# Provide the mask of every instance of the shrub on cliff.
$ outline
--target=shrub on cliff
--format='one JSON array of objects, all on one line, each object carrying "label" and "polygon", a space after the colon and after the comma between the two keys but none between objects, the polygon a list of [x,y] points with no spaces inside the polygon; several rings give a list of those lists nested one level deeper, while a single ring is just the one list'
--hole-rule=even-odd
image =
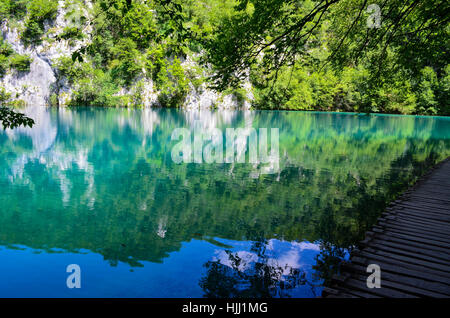
[{"label": "shrub on cliff", "polygon": [[25,55],[16,54],[10,57],[10,66],[15,69],[21,72],[28,72],[30,69],[30,65],[32,60],[29,56]]},{"label": "shrub on cliff", "polygon": [[41,38],[44,33],[44,22],[55,18],[57,13],[58,7],[58,0],[33,0],[28,3],[27,10],[28,14],[25,23],[25,29],[22,35],[22,39],[26,45],[34,44],[39,44],[42,40]]}]

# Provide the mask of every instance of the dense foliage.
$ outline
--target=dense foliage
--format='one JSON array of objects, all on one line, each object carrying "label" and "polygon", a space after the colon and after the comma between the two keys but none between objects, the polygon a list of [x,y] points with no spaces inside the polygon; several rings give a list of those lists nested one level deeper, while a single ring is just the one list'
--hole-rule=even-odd
[{"label": "dense foliage", "polygon": [[1,123],[0,127],[3,127],[3,129],[10,128],[15,128],[22,125],[32,127],[34,123],[34,120],[28,117],[22,113],[16,112],[7,107],[2,105],[10,98],[10,94],[9,94],[2,88],[0,88],[0,115]]},{"label": "dense foliage", "polygon": [[[0,17],[19,24],[21,41],[27,46],[39,45],[43,41],[69,41],[72,46],[78,41],[84,41],[81,47],[72,54],[53,61],[61,76],[68,80],[74,92],[70,105],[129,106],[142,106],[145,83],[151,80],[161,106],[176,107],[182,106],[189,91],[198,89],[202,84],[245,98],[241,91],[244,80],[249,78],[252,85],[253,108],[265,109],[323,110],[438,115],[450,115],[449,96],[450,69],[449,64],[449,5],[447,1],[421,0],[387,0],[380,4],[379,22],[367,0],[235,0],[231,1],[209,0],[65,0],[0,0]],[[24,57],[17,56],[9,57],[1,43],[0,62],[0,77],[10,65],[20,71],[26,71],[29,64]],[[57,14],[63,14],[67,25],[55,36],[52,27]],[[378,23],[375,27],[368,22]]]},{"label": "dense foliage", "polygon": [[134,86],[138,88],[144,79],[151,79],[159,92],[159,102],[164,106],[172,107],[181,105],[188,89],[187,72],[181,67],[180,58],[184,58],[186,49],[181,43],[182,35],[175,31],[177,20],[175,10],[181,11],[181,6],[170,1],[132,1],[100,0],[94,2],[92,13],[93,19],[85,23],[92,25],[91,43],[75,52],[72,57],[66,57],[59,60],[61,73],[68,77],[77,89],[71,104],[76,105],[97,105],[106,106],[129,105],[140,105],[142,90],[136,89],[130,94],[123,96],[116,96],[119,89]]},{"label": "dense foliage", "polygon": [[26,55],[21,55],[14,52],[10,45],[1,38],[0,39],[0,78],[10,69],[14,69],[20,72],[27,72],[30,70],[31,58]]},{"label": "dense foliage", "polygon": [[250,69],[256,92],[256,108],[338,110],[418,114],[450,114],[448,89],[449,73],[449,3],[431,0],[411,1],[388,0],[381,3],[379,25],[375,26],[370,24],[375,18],[367,0],[298,1],[258,0],[240,1],[233,16],[220,22],[213,37],[207,44],[208,59],[216,71],[214,78],[216,86],[220,88],[239,85]]},{"label": "dense foliage", "polygon": [[[15,53],[11,46],[0,37],[0,78],[4,76],[8,70],[14,70],[18,72],[29,72],[31,60],[28,56]],[[0,87],[0,127],[7,128],[14,128],[22,125],[31,127],[34,123],[33,119],[30,118],[21,113],[17,113],[4,105],[12,105],[20,104],[17,102],[10,102],[11,94],[6,92],[4,88]]]}]

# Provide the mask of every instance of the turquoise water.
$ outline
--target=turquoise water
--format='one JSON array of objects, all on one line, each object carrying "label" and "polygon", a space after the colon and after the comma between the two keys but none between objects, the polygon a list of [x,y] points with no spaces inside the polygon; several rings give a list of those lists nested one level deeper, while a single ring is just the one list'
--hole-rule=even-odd
[{"label": "turquoise water", "polygon": [[[0,131],[0,297],[313,297],[320,295],[323,282],[328,279],[339,260],[346,257],[353,246],[373,223],[387,202],[432,164],[450,155],[450,119],[441,117],[371,116],[351,114],[262,111],[184,111],[161,109],[138,110],[87,108],[63,109],[30,107],[25,111],[38,122],[35,127]],[[199,124],[220,129],[246,127],[279,129],[279,171],[271,174],[262,173],[262,165],[247,163],[174,163],[170,153],[176,142],[170,139],[173,130],[180,127],[191,128]],[[68,289],[66,266],[77,263],[81,269],[81,289]]]}]

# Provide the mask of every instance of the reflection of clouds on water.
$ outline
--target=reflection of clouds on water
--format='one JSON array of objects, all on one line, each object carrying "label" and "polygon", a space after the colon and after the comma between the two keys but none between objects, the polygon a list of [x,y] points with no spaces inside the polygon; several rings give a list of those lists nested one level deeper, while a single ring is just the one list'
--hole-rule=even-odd
[{"label": "reflection of clouds on water", "polygon": [[[254,126],[255,113],[248,110],[243,111],[231,110],[215,110],[202,109],[194,110],[184,111],[184,115],[187,122],[190,126],[191,130],[198,130],[209,136],[214,129],[221,129],[222,136],[226,137],[226,127],[236,129],[240,129],[233,142],[233,146],[236,152],[234,159],[232,158],[227,158],[226,162],[231,162],[229,174],[233,175],[237,158],[245,157],[245,153],[249,151],[250,147],[256,147],[253,149],[258,149],[258,146],[261,142],[261,138],[260,131],[252,126]],[[262,174],[267,174],[278,173],[277,182],[280,179],[279,158],[278,150],[274,151],[271,150],[269,154],[264,154],[262,159],[259,149],[259,156],[253,160],[249,160],[253,168],[248,177],[256,179]],[[230,124],[235,121],[239,115],[243,115],[243,126],[230,127]],[[194,138],[195,149],[200,149],[204,142],[203,140]],[[228,141],[224,139],[223,143],[224,147]],[[267,142],[266,137],[263,141]]]},{"label": "reflection of clouds on water", "polygon": [[305,250],[309,250],[320,251],[320,244],[316,243],[304,242],[292,242],[291,244],[301,251]]},{"label": "reflection of clouds on water", "polygon": [[154,128],[160,123],[158,113],[150,108],[146,108],[142,110],[140,121],[141,119],[141,126],[144,130],[144,132],[148,135],[152,135]]},{"label": "reflection of clouds on water", "polygon": [[[20,110],[35,120],[35,125],[31,128],[20,127],[13,130],[7,128],[5,132],[9,140],[13,143],[18,140],[30,140],[32,147],[15,153],[19,154],[9,166],[8,180],[12,183],[33,185],[32,178],[26,174],[25,168],[28,163],[38,163],[45,166],[49,173],[58,181],[62,197],[62,202],[67,205],[70,201],[71,189],[75,186],[67,174],[69,170],[76,169],[84,172],[84,183],[85,189],[82,198],[90,209],[94,208],[95,200],[95,177],[94,168],[89,160],[90,147],[82,140],[74,140],[69,145],[58,141],[58,135],[67,133],[71,129],[76,131],[81,130],[94,134],[98,128],[98,123],[89,113],[82,111],[75,117],[73,110],[62,108],[56,110],[43,107],[30,107]],[[124,109],[114,115],[119,127],[128,127],[143,137],[142,142],[145,147],[146,135],[151,136],[156,126],[160,124],[158,110],[148,109],[137,110],[131,109]]]},{"label": "reflection of clouds on water", "polygon": [[154,130],[160,123],[158,111],[150,108],[138,109],[134,109],[126,108],[128,109],[123,109],[120,113],[116,115],[116,119],[118,126],[122,128],[126,127],[130,127],[133,131],[142,133],[145,137],[145,135],[151,136]]},{"label": "reflection of clouds on water", "polygon": [[88,149],[80,149],[73,152],[67,152],[60,149],[51,149],[43,153],[38,153],[34,152],[29,155],[25,154],[13,163],[11,166],[12,175],[10,177],[11,182],[17,183],[17,179],[22,179],[21,181],[28,184],[32,183],[31,177],[25,175],[25,166],[29,163],[36,161],[44,165],[49,172],[55,176],[55,179],[59,181],[60,188],[62,195],[62,199],[63,203],[68,204],[70,200],[70,191],[73,186],[70,177],[66,177],[66,171],[74,168],[74,167],[85,172],[84,180],[87,185],[84,195],[89,207],[92,208],[95,202],[94,187],[94,169],[88,161]]},{"label": "reflection of clouds on water", "polygon": [[234,268],[240,271],[245,271],[251,268],[252,264],[258,261],[259,257],[254,253],[246,251],[238,251],[233,253],[233,255],[238,257],[242,260],[237,267],[238,268],[233,267],[232,261],[230,258],[229,254],[228,254],[223,250],[217,250],[215,251],[216,255],[215,255],[212,260],[214,261],[218,261],[223,265],[227,266],[231,268]]},{"label": "reflection of clouds on water", "polygon": [[194,127],[197,128],[210,129],[215,128],[219,128],[225,125],[230,125],[235,119],[238,115],[240,111],[230,110],[222,110],[220,111],[204,109],[198,110],[186,110],[183,112],[187,123],[193,126],[195,122],[195,124],[201,123],[201,127]]},{"label": "reflection of clouds on water", "polygon": [[118,124],[122,127],[128,125],[132,130],[141,132],[145,135],[151,136],[156,126],[160,124],[160,121],[158,111],[150,108],[145,108],[140,110],[130,109],[125,109],[123,114],[117,117]]},{"label": "reflection of clouds on water", "polygon": [[[282,275],[289,275],[292,269],[303,269],[309,262],[302,262],[302,253],[305,251],[316,253],[320,252],[320,245],[316,243],[304,242],[292,242],[280,241],[275,239],[267,240],[266,248],[267,264],[275,268],[278,267],[283,269]],[[242,250],[233,252],[232,255],[240,259],[239,265],[235,267],[229,254],[224,250],[216,250],[215,255],[212,260],[217,261],[223,265],[233,268],[242,272],[249,270],[258,262],[262,261],[260,257],[254,252]]]},{"label": "reflection of clouds on water", "polygon": [[[88,161],[88,149],[77,145],[76,149],[70,152],[59,147],[56,143],[58,132],[57,122],[52,118],[48,108],[42,107],[26,107],[23,112],[35,120],[35,125],[31,128],[20,127],[13,130],[7,128],[6,133],[10,141],[14,141],[26,137],[32,142],[32,149],[24,152],[9,165],[10,169],[9,181],[17,184],[19,180],[23,184],[33,185],[31,177],[26,175],[25,171],[25,167],[28,163],[37,162],[45,166],[47,170],[51,171],[59,182],[63,203],[68,204],[70,200],[70,191],[73,186],[71,181],[64,172],[76,166],[77,169],[85,171],[85,181],[88,186],[84,195],[88,202],[88,206],[92,208],[95,201],[94,190],[94,170]],[[70,111],[61,109],[57,111],[59,119],[67,122],[72,122],[72,116]]]},{"label": "reflection of clouds on water", "polygon": [[65,127],[67,129],[71,124],[75,122],[75,119],[74,112],[70,109],[62,107],[57,109],[58,119],[59,125],[58,129],[61,129],[61,127]]},{"label": "reflection of clouds on water", "polygon": [[[268,262],[270,266],[276,266],[284,268],[283,275],[288,275],[291,268],[298,269],[303,268],[307,266],[308,262],[302,262],[302,253],[306,250],[317,252],[320,252],[320,246],[321,245],[307,242],[292,242],[290,249],[274,258],[270,258]],[[273,249],[274,253],[277,249]]]},{"label": "reflection of clouds on water", "polygon": [[23,152],[9,167],[11,172],[10,179],[11,183],[16,178],[21,179],[23,178],[24,168],[27,163],[34,160],[38,160],[45,165],[46,159],[41,157],[42,153],[48,150],[55,142],[57,134],[57,128],[54,122],[52,122],[47,108],[43,107],[26,107],[23,111],[26,115],[32,117],[35,121],[33,128],[25,127],[19,127],[15,129],[6,129],[5,133],[13,144],[20,138],[27,138],[31,140],[32,144],[32,150]]},{"label": "reflection of clouds on water", "polygon": [[254,298],[291,297],[305,296],[314,297],[320,292],[320,278],[316,277],[316,271],[313,265],[320,252],[320,245],[315,243],[282,241],[277,239],[237,242],[226,242],[236,247],[230,249],[216,250],[212,259],[203,265],[207,268],[206,274],[201,278],[199,283],[205,293],[204,297],[219,297],[223,298],[248,297]]},{"label": "reflection of clouds on water", "polygon": [[33,143],[33,147],[34,153],[39,153],[44,151],[51,147],[51,145],[55,142],[57,131],[55,122],[51,120],[50,115],[46,107],[27,107],[20,111],[24,113],[35,120],[35,125],[31,128],[22,126],[14,129],[6,129],[6,133],[10,140],[15,141],[20,137],[25,136],[30,137]]}]

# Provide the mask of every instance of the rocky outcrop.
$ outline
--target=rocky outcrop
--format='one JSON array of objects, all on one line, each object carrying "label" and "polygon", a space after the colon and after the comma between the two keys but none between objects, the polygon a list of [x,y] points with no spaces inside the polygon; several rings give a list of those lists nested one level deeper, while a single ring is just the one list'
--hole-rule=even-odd
[{"label": "rocky outcrop", "polygon": [[[29,72],[18,72],[14,70],[10,70],[0,81],[0,86],[10,93],[13,99],[24,101],[26,105],[37,105],[46,106],[50,104],[50,97],[54,92],[59,99],[63,98],[62,103],[71,95],[71,89],[65,83],[64,79],[59,78],[58,71],[54,65],[55,61],[60,57],[70,55],[77,50],[83,45],[85,45],[87,40],[71,42],[67,40],[53,41],[57,36],[62,33],[64,28],[72,23],[66,19],[67,10],[64,5],[65,1],[59,1],[59,6],[56,18],[53,22],[45,22],[44,29],[49,38],[44,40],[38,45],[25,46],[20,37],[19,29],[23,28],[23,21],[13,27],[9,25],[8,21],[4,21],[1,26],[2,37],[12,48],[17,54],[27,55],[32,59]],[[60,93],[66,93],[66,96],[60,96]],[[90,30],[84,30],[88,35]],[[87,7],[91,3],[87,1]],[[58,100],[55,104],[59,104]]]},{"label": "rocky outcrop", "polygon": [[6,91],[10,93],[13,99],[19,99],[30,105],[47,105],[50,97],[52,85],[56,82],[56,77],[47,57],[40,54],[39,50],[27,49],[21,44],[18,34],[17,29],[9,29],[6,24],[2,24],[2,33],[4,38],[13,48],[17,53],[29,55],[32,60],[29,72],[20,72],[13,70],[10,71],[1,79],[0,84]]},{"label": "rocky outcrop", "polygon": [[[87,8],[92,7],[91,1],[85,1],[84,7],[72,8],[70,4],[60,0],[56,17],[53,21],[45,23],[45,37],[40,45],[25,46],[21,41],[19,29],[23,28],[23,22],[15,23],[13,28],[6,20],[1,25],[2,38],[10,44],[16,53],[27,55],[32,59],[29,72],[19,72],[15,70],[9,70],[0,80],[0,86],[10,93],[12,100],[21,100],[26,105],[37,105],[46,106],[50,105],[63,106],[68,105],[73,97],[73,91],[77,88],[71,86],[66,78],[60,74],[55,64],[60,57],[72,56],[73,52],[88,44],[90,40],[91,28],[89,23],[82,32],[86,37],[82,40],[68,40],[56,39],[63,31],[65,27],[77,25],[77,21],[68,17],[66,13],[74,10],[82,10],[84,16],[88,16]],[[244,97],[233,94],[223,94],[207,88],[205,84],[195,87],[191,84],[183,106],[188,110],[197,109],[249,109],[252,98],[251,85],[248,81],[244,86],[246,93]],[[138,104],[145,107],[159,106],[158,97],[159,93],[156,89],[151,79],[141,76],[128,88],[122,87],[115,96],[139,96]],[[187,58],[182,64],[185,69],[198,66],[191,58]]]}]

